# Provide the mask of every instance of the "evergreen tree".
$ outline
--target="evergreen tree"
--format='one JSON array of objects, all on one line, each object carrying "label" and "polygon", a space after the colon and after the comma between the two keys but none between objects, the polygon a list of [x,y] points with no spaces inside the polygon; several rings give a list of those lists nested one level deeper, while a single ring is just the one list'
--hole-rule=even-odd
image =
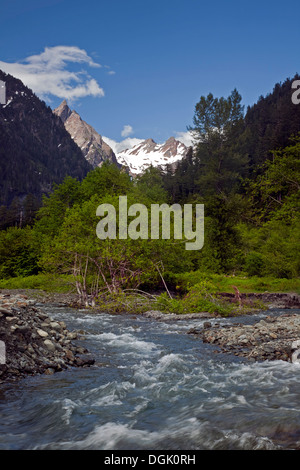
[{"label": "evergreen tree", "polygon": [[288,78],[282,83],[277,83],[274,87],[273,91],[264,97],[260,96],[257,102],[253,105],[248,107],[245,117],[245,128],[242,137],[244,148],[249,158],[249,162],[252,169],[261,164],[272,157],[272,152],[277,149],[286,147],[289,143],[290,135],[297,134],[300,130],[300,106],[292,103],[292,84],[294,80],[299,80],[300,76],[297,73],[292,79]]},{"label": "evergreen tree", "polygon": [[204,197],[217,195],[225,197],[237,190],[241,178],[245,173],[247,169],[247,158],[240,153],[236,145],[237,139],[243,129],[243,107],[241,104],[241,95],[235,89],[227,99],[221,97],[220,99],[214,98],[211,93],[206,97],[202,96],[196,105],[194,119],[194,127],[188,128],[193,134],[197,143],[195,153],[195,155],[199,162],[197,185],[200,195]]},{"label": "evergreen tree", "polygon": [[37,212],[40,207],[40,202],[34,195],[30,194],[28,194],[25,198],[23,205],[24,217],[23,225],[32,225],[34,221]]}]

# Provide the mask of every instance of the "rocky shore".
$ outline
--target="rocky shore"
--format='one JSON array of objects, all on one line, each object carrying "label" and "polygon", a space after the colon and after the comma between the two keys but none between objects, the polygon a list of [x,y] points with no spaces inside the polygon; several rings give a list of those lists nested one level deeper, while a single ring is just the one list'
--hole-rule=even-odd
[{"label": "rocky shore", "polygon": [[13,380],[30,375],[43,374],[51,374],[69,367],[85,367],[94,364],[94,360],[85,348],[74,344],[74,340],[78,339],[78,332],[68,330],[64,322],[51,319],[43,310],[37,307],[35,300],[29,299],[27,295],[0,293],[0,383],[9,380]]},{"label": "rocky shore", "polygon": [[300,314],[289,313],[285,313],[279,316],[269,316],[251,325],[247,325],[239,323],[227,325],[222,325],[218,322],[214,324],[208,321],[203,323],[203,328],[199,329],[192,329],[187,332],[196,336],[204,342],[219,346],[217,352],[229,353],[238,356],[244,357],[252,361],[277,360],[281,360],[289,362],[300,362],[298,358],[298,349],[300,357]]},{"label": "rocky shore", "polygon": [[[203,312],[182,315],[176,314],[167,314],[154,310],[143,313],[145,317],[161,321],[166,321],[194,319],[214,320],[214,322],[204,321],[202,329],[193,328],[187,332],[197,337],[204,342],[218,346],[217,352],[227,353],[246,358],[251,361],[280,360],[291,362],[300,362],[300,310],[298,314],[285,313],[279,316],[270,315],[252,325],[245,325],[241,323],[222,324],[216,321],[220,316]],[[249,312],[251,315],[251,307],[260,302],[266,311],[272,312],[273,309],[280,309],[288,311],[292,309],[300,309],[300,298],[297,293],[262,293],[240,294],[238,300],[235,294],[223,293],[221,297],[240,305],[240,312],[241,316],[248,311],[242,307],[250,308]],[[253,314],[258,311],[254,307]]]},{"label": "rocky shore", "polygon": [[217,317],[217,315],[211,314],[207,312],[203,312],[187,314],[166,313],[158,310],[150,310],[140,314],[141,316],[158,321],[188,320],[199,319],[208,319]]},{"label": "rocky shore", "polygon": [[234,303],[238,303],[242,306],[254,306],[260,303],[264,305],[269,309],[279,308],[281,309],[300,308],[300,295],[293,293],[271,293],[267,292],[261,293],[238,293],[232,294],[234,293],[220,293],[219,296],[224,300]]}]

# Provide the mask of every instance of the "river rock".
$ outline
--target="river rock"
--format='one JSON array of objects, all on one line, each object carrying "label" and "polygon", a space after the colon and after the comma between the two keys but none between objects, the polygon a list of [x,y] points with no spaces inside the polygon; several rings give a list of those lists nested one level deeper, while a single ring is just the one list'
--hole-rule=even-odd
[{"label": "river rock", "polygon": [[44,373],[44,374],[49,375],[53,375],[55,373],[55,369],[49,367],[49,368],[46,369]]},{"label": "river rock", "polygon": [[10,316],[12,315],[11,311],[5,308],[0,308],[0,312],[1,314],[6,316]]},{"label": "river rock", "polygon": [[56,322],[51,321],[53,322],[50,322],[50,325],[52,329],[57,330],[61,330],[62,328],[62,327],[59,323],[55,321]]},{"label": "river rock", "polygon": [[94,358],[90,355],[86,354],[85,355],[81,355],[75,358],[75,362],[77,366],[86,366],[93,365],[95,362]]},{"label": "river rock", "polygon": [[48,333],[45,331],[39,328],[35,331],[37,331],[37,334],[43,338],[48,336]]},{"label": "river rock", "polygon": [[44,344],[48,350],[49,351],[54,352],[56,349],[56,347],[54,343],[50,340],[46,339],[44,342]]}]

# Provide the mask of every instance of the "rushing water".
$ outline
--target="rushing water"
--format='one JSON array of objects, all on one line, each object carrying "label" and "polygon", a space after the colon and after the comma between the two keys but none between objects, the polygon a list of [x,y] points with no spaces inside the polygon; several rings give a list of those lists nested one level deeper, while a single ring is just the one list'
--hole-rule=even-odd
[{"label": "rushing water", "polygon": [[[192,327],[200,327],[203,322],[199,320],[159,322],[142,317],[95,314],[48,306],[47,311],[53,318],[65,321],[70,329],[85,330],[85,339],[80,341],[96,358],[97,365],[87,368],[73,368],[50,376],[44,375],[25,379],[17,384],[7,384],[0,392],[0,449],[70,449],[151,450],[238,449],[300,449],[300,394],[299,389],[300,365],[279,361],[254,363],[228,355],[215,353],[216,347],[206,344],[186,332]],[[245,317],[244,322],[257,321],[256,317]],[[237,321],[227,319],[222,322]],[[266,314],[261,311],[260,318]]]}]

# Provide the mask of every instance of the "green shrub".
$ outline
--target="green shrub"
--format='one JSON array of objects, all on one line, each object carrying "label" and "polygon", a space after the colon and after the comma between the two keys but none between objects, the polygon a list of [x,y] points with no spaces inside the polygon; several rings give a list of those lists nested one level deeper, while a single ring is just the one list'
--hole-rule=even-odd
[{"label": "green shrub", "polygon": [[261,276],[262,274],[263,269],[264,265],[263,256],[259,253],[253,252],[248,254],[245,260],[245,264],[244,268],[248,275],[251,276]]},{"label": "green shrub", "polygon": [[202,312],[215,313],[223,315],[230,314],[233,310],[232,305],[229,305],[215,297],[211,293],[216,287],[209,281],[203,281],[189,288],[188,292],[181,298],[170,298],[165,292],[159,296],[156,303],[158,309],[166,312],[182,314]]}]

